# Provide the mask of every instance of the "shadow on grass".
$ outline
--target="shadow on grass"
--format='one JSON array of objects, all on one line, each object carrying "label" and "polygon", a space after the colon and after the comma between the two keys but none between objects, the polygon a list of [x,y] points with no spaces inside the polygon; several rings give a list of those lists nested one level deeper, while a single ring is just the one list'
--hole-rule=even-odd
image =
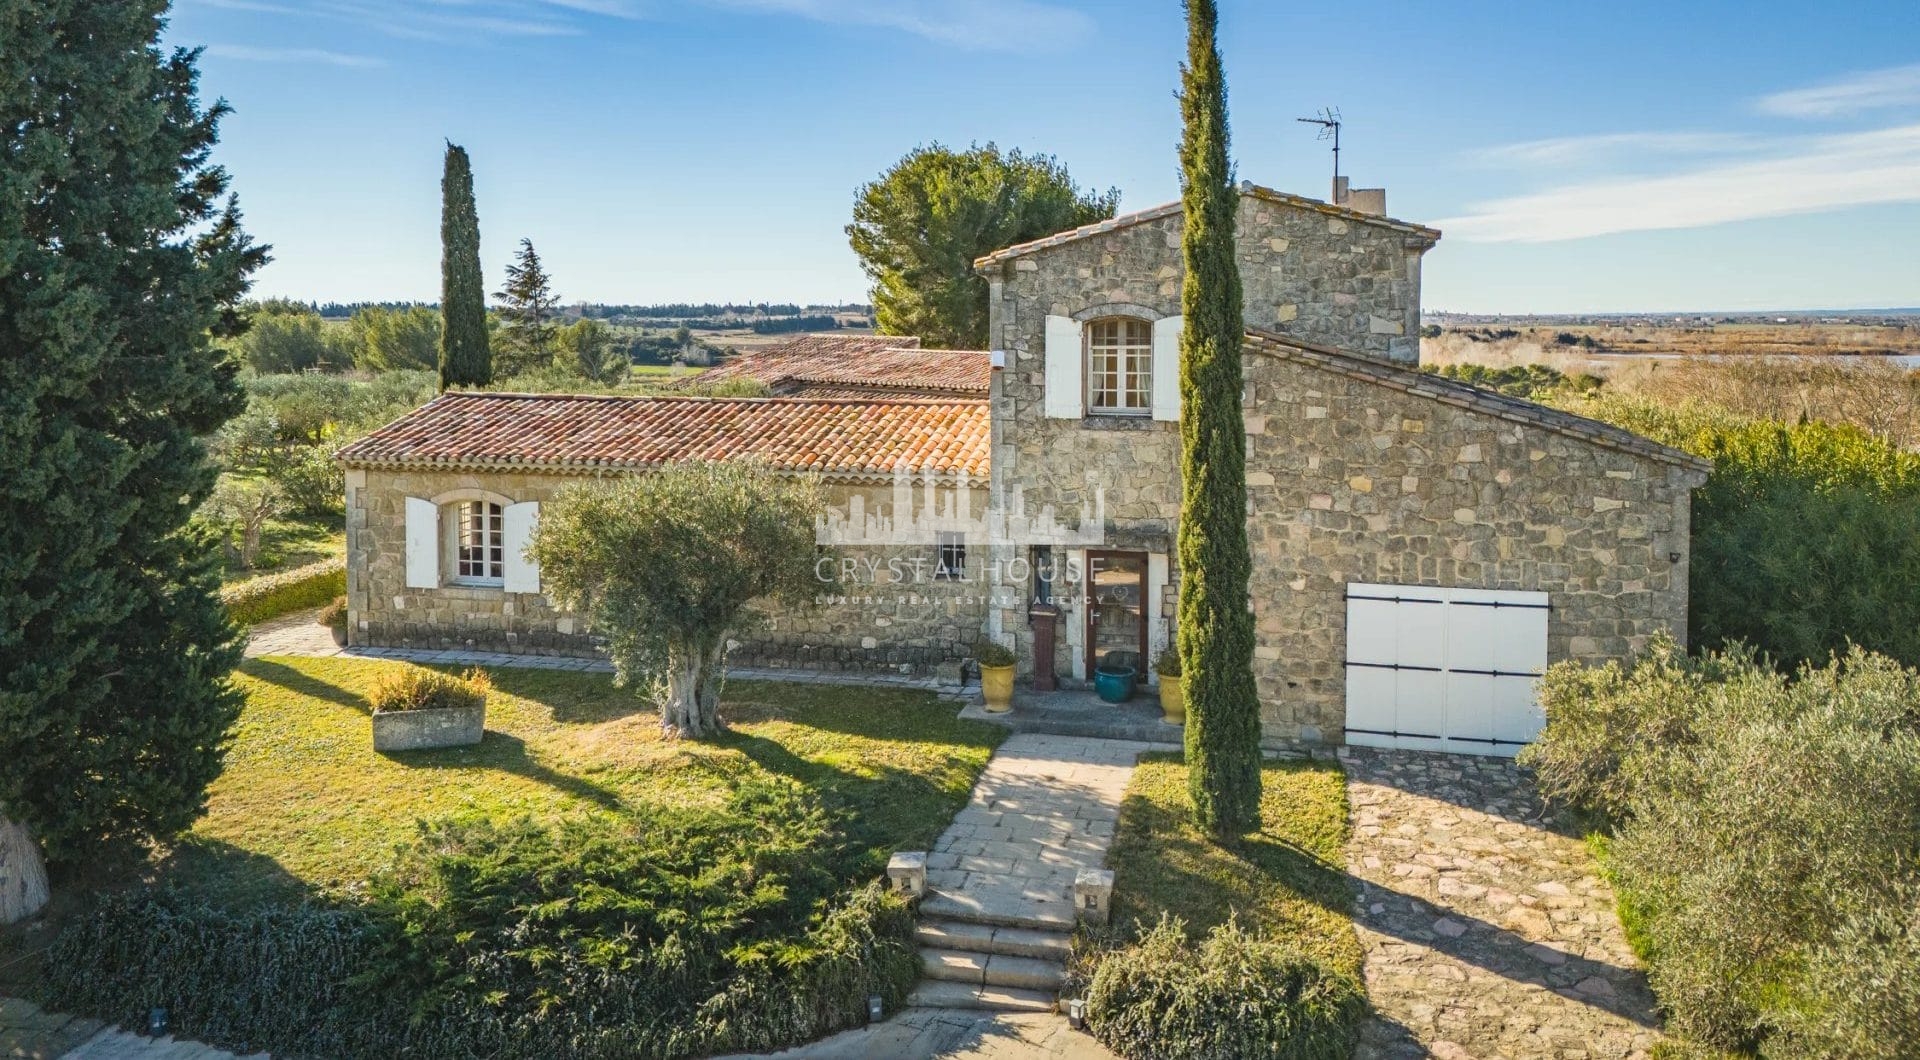
[{"label": "shadow on grass", "polygon": [[379,753],[388,760],[413,769],[434,769],[461,772],[480,770],[498,770],[545,785],[572,797],[608,810],[625,809],[625,803],[617,792],[542,764],[530,755],[524,740],[511,734],[488,729],[480,745],[473,747]]},{"label": "shadow on grass", "polygon": [[239,668],[240,673],[277,686],[296,694],[351,708],[367,714],[371,714],[371,706],[367,699],[358,693],[338,685],[312,677],[285,663],[257,657],[244,660]]},{"label": "shadow on grass", "polygon": [[[592,672],[502,667],[484,667],[497,690],[509,695],[545,705],[551,712],[554,721],[565,724],[599,724],[641,714],[656,713],[656,707],[635,687],[614,687],[612,675]],[[461,671],[463,667],[441,666],[450,672]]]}]

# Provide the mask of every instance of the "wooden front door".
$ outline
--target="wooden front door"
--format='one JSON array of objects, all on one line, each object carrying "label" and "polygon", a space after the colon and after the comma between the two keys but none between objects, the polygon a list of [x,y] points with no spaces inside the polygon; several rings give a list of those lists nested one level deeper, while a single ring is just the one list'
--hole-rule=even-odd
[{"label": "wooden front door", "polygon": [[1086,673],[1090,681],[1105,656],[1116,651],[1136,654],[1137,666],[1143,681],[1148,668],[1147,553],[1132,551],[1089,551],[1087,555],[1086,656]]}]

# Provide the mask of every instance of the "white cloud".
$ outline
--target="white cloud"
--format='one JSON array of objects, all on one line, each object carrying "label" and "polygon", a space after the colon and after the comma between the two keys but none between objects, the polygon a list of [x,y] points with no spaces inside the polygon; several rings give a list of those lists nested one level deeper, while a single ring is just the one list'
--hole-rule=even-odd
[{"label": "white cloud", "polygon": [[1594,181],[1477,204],[1467,214],[1438,222],[1450,237],[1475,242],[1548,242],[1634,231],[1701,227],[1743,220],[1823,211],[1863,205],[1920,201],[1920,123],[1854,134],[1800,138],[1776,143],[1766,159],[1721,163],[1665,176]]},{"label": "white cloud", "polygon": [[1502,145],[1475,152],[1474,160],[1490,165],[1564,166],[1572,164],[1644,158],[1653,155],[1697,155],[1734,153],[1753,150],[1764,144],[1758,138],[1732,133],[1698,132],[1629,132],[1550,138]]},{"label": "white cloud", "polygon": [[220,44],[211,44],[204,49],[209,56],[226,59],[287,64],[320,64],[344,67],[363,68],[384,66],[385,62],[379,58],[312,48],[286,48]]},{"label": "white cloud", "polygon": [[1021,51],[1043,50],[1084,37],[1094,26],[1091,18],[1078,10],[1037,0],[712,0],[724,7],[797,16],[825,22],[883,27],[904,31],[941,43],[969,49]]},{"label": "white cloud", "polygon": [[1873,109],[1920,105],[1920,64],[1857,73],[1822,85],[1779,92],[1762,97],[1756,105],[1763,112],[1779,116],[1798,118],[1822,118],[1847,116]]}]

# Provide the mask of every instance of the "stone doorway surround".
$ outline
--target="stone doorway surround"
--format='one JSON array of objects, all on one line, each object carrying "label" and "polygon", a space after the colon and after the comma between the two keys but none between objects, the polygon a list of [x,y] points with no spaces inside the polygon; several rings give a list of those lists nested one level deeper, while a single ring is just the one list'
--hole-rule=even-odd
[{"label": "stone doorway surround", "polygon": [[1618,921],[1612,892],[1581,839],[1551,831],[1547,814],[1525,773],[1509,760],[1412,751],[1345,748],[1339,754],[1348,774],[1351,832],[1346,857],[1356,890],[1355,926],[1364,951],[1366,989],[1373,1009],[1355,1056],[1361,1060],[1387,1060],[1431,1056],[1447,1060],[1488,1057],[1636,1058],[1648,1056],[1660,1036],[1654,1000]]}]

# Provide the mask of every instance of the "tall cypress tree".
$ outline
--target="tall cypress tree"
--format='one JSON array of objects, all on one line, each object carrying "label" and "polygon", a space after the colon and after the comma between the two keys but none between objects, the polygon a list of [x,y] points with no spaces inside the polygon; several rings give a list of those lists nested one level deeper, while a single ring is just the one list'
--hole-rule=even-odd
[{"label": "tall cypress tree", "polygon": [[15,870],[36,843],[55,866],[92,857],[103,843],[164,837],[187,827],[201,811],[241,701],[228,676],[240,657],[236,635],[219,600],[216,546],[187,522],[217,477],[200,441],[244,407],[235,363],[209,340],[243,330],[237,305],[267,254],[244,234],[225,171],[208,161],[225,105],[199,106],[195,52],[160,48],[166,0],[0,0],[0,346],[0,817],[25,828],[0,826],[0,862]]},{"label": "tall cypress tree", "polygon": [[1185,736],[1190,789],[1198,824],[1217,835],[1234,835],[1257,822],[1261,780],[1259,703],[1251,665],[1255,626],[1248,605],[1251,561],[1246,529],[1245,441],[1242,408],[1242,288],[1235,258],[1235,220],[1238,203],[1228,156],[1226,94],[1216,38],[1217,12],[1214,0],[1187,0],[1189,52],[1183,71],[1182,195],[1184,212],[1181,362],[1182,505],[1177,545],[1181,576],[1177,636],[1188,713]]},{"label": "tall cypress tree", "polygon": [[442,260],[442,326],[440,354],[440,379],[442,390],[456,386],[486,386],[493,378],[480,251],[480,237],[469,158],[463,147],[447,143],[443,175]]}]

